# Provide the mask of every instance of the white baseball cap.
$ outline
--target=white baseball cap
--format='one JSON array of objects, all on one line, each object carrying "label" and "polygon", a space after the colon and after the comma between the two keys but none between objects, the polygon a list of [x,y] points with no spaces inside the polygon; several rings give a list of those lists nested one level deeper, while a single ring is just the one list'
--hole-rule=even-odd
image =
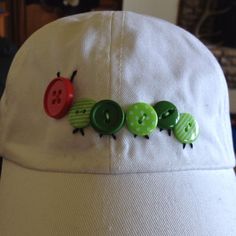
[{"label": "white baseball cap", "polygon": [[[215,58],[201,42],[185,30],[162,20],[129,12],[108,12],[87,13],[63,18],[47,25],[32,35],[24,44],[16,55],[9,72],[6,87],[0,103],[0,154],[3,158],[3,167],[0,185],[0,235],[11,236],[43,235],[98,236],[115,235],[182,236],[189,235],[236,236],[236,181],[233,169],[235,163],[229,117],[228,91],[223,73]],[[173,114],[177,114],[174,125],[167,127],[157,125]],[[171,104],[171,109],[166,109],[167,104]],[[164,109],[164,114],[157,114]],[[79,126],[85,121],[84,127]]]}]

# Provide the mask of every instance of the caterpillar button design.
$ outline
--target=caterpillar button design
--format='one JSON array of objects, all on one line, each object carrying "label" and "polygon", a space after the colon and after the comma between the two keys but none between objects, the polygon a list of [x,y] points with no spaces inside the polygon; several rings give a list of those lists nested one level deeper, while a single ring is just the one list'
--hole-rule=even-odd
[{"label": "caterpillar button design", "polygon": [[197,138],[199,134],[199,127],[197,122],[192,115],[191,115],[187,113],[182,113],[181,115],[180,113],[180,118],[173,130],[174,132],[175,137],[182,143],[183,143],[183,148],[185,148],[186,144],[190,144],[191,147],[193,147],[193,144],[192,144]]},{"label": "caterpillar button design", "polygon": [[90,125],[90,113],[92,108],[95,104],[96,103],[94,100],[90,99],[81,99],[73,104],[73,105],[69,112],[69,116],[68,118],[71,125],[71,126],[75,128],[73,131],[73,133],[80,131],[83,136],[84,134],[84,130],[82,129]]},{"label": "caterpillar button design", "polygon": [[189,113],[180,113],[175,105],[167,101],[159,101],[153,106],[143,102],[138,102],[129,106],[125,112],[117,102],[108,99],[99,101],[97,102],[89,98],[83,98],[73,103],[74,93],[73,81],[77,73],[76,69],[69,79],[60,76],[60,72],[57,73],[57,78],[53,79],[48,85],[44,95],[44,108],[47,115],[55,119],[59,119],[68,114],[68,121],[73,128],[73,135],[79,131],[84,137],[84,129],[90,125],[92,126],[95,131],[99,133],[101,138],[104,135],[111,135],[115,140],[116,138],[115,134],[123,128],[125,123],[127,128],[134,136],[134,137],[139,136],[149,139],[149,135],[159,127],[160,131],[167,130],[170,136],[172,129],[176,139],[183,144],[183,149],[188,143],[193,149],[193,142],[199,137],[199,126],[195,118]]}]

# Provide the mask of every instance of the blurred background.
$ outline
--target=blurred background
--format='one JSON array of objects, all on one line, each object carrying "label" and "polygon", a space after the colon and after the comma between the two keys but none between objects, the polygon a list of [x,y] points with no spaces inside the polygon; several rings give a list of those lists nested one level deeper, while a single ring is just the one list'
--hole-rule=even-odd
[{"label": "blurred background", "polygon": [[0,0],[0,98],[4,89],[6,79],[10,64],[15,54],[19,48],[32,33],[44,25],[61,17],[65,16],[89,11],[110,10],[127,10],[154,16],[161,18],[180,26],[197,36],[212,52],[221,65],[225,75],[229,89],[230,101],[230,107],[233,133],[236,151],[236,26],[236,0],[164,0],[110,0]]}]

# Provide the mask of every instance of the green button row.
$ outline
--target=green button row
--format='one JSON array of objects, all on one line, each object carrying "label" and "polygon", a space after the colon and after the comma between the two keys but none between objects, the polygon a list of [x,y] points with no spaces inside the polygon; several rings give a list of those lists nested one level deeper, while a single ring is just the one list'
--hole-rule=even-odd
[{"label": "green button row", "polygon": [[167,101],[161,101],[152,106],[146,103],[141,102],[133,104],[127,108],[126,114],[122,109],[119,104],[111,100],[104,100],[97,102],[91,99],[82,99],[74,103],[69,113],[69,121],[72,127],[76,129],[82,129],[90,125],[99,133],[102,135],[113,135],[119,131],[124,125],[126,123],[128,130],[136,136],[149,136],[157,127],[161,129],[172,130],[177,140],[184,144],[191,143],[196,140],[199,134],[199,129],[197,121],[195,120],[193,116],[187,113],[179,114],[179,113],[175,105]]}]

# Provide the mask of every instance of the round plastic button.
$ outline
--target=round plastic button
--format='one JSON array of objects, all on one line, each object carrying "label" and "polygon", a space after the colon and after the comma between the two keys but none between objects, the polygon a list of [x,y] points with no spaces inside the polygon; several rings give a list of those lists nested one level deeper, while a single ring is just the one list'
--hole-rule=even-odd
[{"label": "round plastic button", "polygon": [[154,108],[158,116],[158,127],[162,129],[172,129],[177,123],[179,119],[179,113],[175,105],[167,101],[160,101],[154,105]]},{"label": "round plastic button", "polygon": [[182,143],[185,144],[190,144],[196,140],[199,134],[199,126],[197,122],[193,116],[187,113],[182,113],[181,115],[180,113],[180,118],[173,130],[174,132],[175,137]]},{"label": "round plastic button", "polygon": [[57,119],[61,118],[66,115],[72,104],[74,96],[74,89],[72,84],[70,80],[65,78],[60,77],[55,79],[48,85],[44,97],[44,108],[46,112],[49,116],[54,118]]},{"label": "round plastic button", "polygon": [[125,115],[120,105],[115,102],[111,100],[102,100],[94,105],[92,109],[90,114],[90,118],[91,124],[94,129],[101,134],[110,135],[114,134],[120,130],[123,127],[125,119]]},{"label": "round plastic button", "polygon": [[74,103],[69,112],[69,116],[68,118],[70,123],[72,127],[77,128],[83,128],[87,127],[90,123],[90,113],[92,108],[95,104],[96,103],[94,100],[90,99],[82,99]]},{"label": "round plastic button", "polygon": [[127,127],[131,133],[136,134],[134,135],[144,136],[148,135],[156,129],[158,122],[158,118],[156,113],[153,107],[145,103],[138,103],[131,105],[128,109],[126,115],[126,121]]}]

